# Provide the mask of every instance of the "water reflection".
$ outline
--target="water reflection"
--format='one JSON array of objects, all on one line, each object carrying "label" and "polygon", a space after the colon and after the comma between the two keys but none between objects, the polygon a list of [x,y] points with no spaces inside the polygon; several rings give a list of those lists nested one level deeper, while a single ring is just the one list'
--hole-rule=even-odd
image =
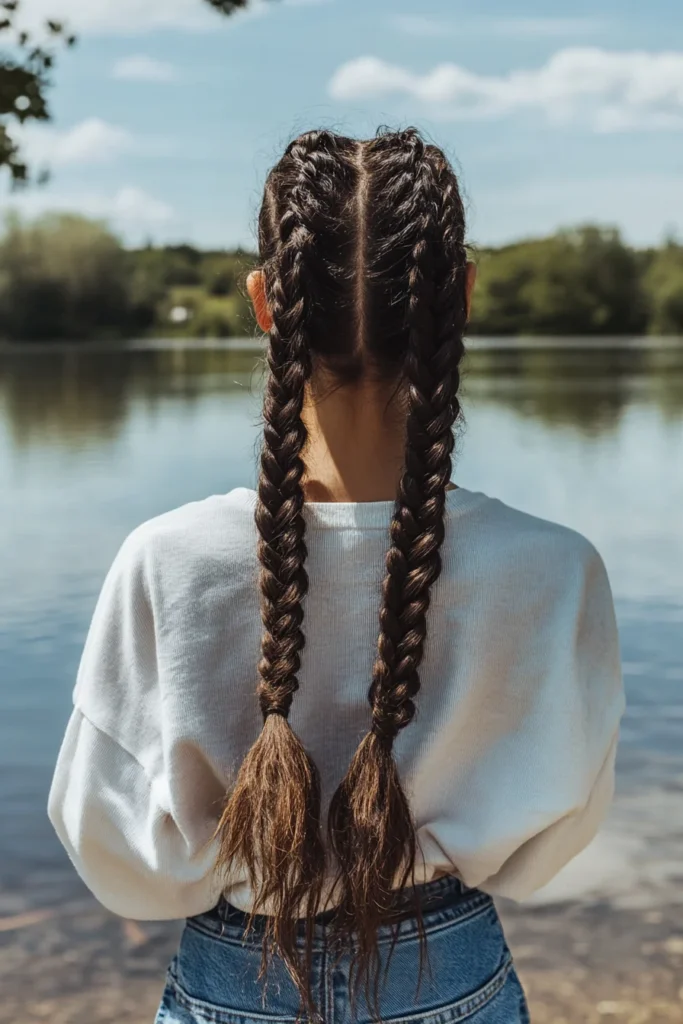
[{"label": "water reflection", "polygon": [[141,402],[152,409],[162,400],[172,396],[190,407],[210,391],[227,392],[259,384],[261,361],[255,351],[170,347],[149,350],[57,348],[51,351],[0,351],[0,419],[4,418],[16,447],[39,443],[79,448],[84,444],[115,438],[128,418],[132,405]]},{"label": "water reflection", "polygon": [[[17,448],[37,443],[79,448],[94,441],[114,440],[126,421],[132,404],[141,402],[152,410],[158,403],[171,397],[190,407],[209,393],[225,393],[258,387],[262,375],[259,355],[254,349],[184,348],[176,345],[151,349],[103,350],[68,348],[37,352],[29,349],[0,352],[0,414]],[[558,342],[542,347],[513,347],[491,343],[485,348],[472,348],[465,363],[464,398],[488,398],[550,426],[572,427],[590,437],[615,430],[629,404],[643,401],[656,406],[667,420],[683,417],[683,342],[677,346],[568,348]]]},{"label": "water reflection", "polygon": [[524,415],[541,421],[548,426],[573,427],[591,437],[614,430],[618,425],[625,409],[634,402],[647,402],[657,407],[667,419],[683,416],[683,341],[674,347],[668,344],[633,347],[566,346],[561,344],[523,347],[496,346],[495,341],[485,348],[471,350],[466,365],[465,394],[488,397],[503,405],[512,405]]}]

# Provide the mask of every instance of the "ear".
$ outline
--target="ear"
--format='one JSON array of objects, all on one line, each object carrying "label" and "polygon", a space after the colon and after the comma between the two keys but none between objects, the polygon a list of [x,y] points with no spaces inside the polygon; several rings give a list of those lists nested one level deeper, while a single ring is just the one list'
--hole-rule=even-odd
[{"label": "ear", "polygon": [[471,261],[467,263],[466,273],[467,272],[466,288],[467,306],[467,315],[469,320],[472,307],[472,298],[477,276],[477,265]]},{"label": "ear", "polygon": [[265,277],[261,270],[255,270],[250,273],[247,279],[247,290],[253,305],[256,318],[258,325],[263,332],[267,334],[272,330],[273,322],[266,296]]}]

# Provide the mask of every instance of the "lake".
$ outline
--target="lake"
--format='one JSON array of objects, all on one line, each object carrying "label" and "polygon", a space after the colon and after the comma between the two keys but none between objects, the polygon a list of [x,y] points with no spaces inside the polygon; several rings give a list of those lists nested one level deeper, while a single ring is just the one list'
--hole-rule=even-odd
[{"label": "lake", "polygon": [[[64,347],[0,350],[0,916],[81,898],[83,893],[45,818],[45,806],[51,772],[67,718],[80,651],[104,575],[125,535],[143,520],[191,500],[254,482],[261,374],[254,347],[143,343],[124,349]],[[515,343],[487,340],[472,347],[464,383],[465,424],[454,480],[541,516],[562,522],[589,536],[605,558],[616,598],[629,703],[618,764],[618,794],[610,820],[597,842],[539,899],[606,899],[627,905],[682,899],[683,782],[683,341],[592,344],[579,342]]]}]

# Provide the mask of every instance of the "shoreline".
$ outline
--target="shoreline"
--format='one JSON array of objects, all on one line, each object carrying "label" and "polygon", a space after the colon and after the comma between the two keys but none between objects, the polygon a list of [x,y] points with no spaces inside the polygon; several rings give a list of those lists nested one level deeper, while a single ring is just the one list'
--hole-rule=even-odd
[{"label": "shoreline", "polygon": [[[683,1022],[683,921],[680,905],[670,904],[654,909],[617,909],[606,901],[571,901],[534,906],[500,905],[501,914],[521,979],[527,990],[534,1024],[570,1024]],[[139,923],[115,918],[88,896],[62,906],[34,910],[0,919],[0,987],[4,995],[0,1008],[0,1024],[152,1024],[163,987],[166,967],[175,949],[181,926],[177,923]]]},{"label": "shoreline", "polygon": [[[262,354],[266,347],[266,337],[251,336],[220,338],[194,338],[190,336],[145,336],[138,338],[104,339],[86,339],[78,341],[18,341],[0,340],[0,354],[41,354],[61,352],[106,353],[118,352],[191,350],[204,351],[221,351]],[[599,335],[503,335],[499,336],[475,335],[466,337],[466,347],[469,352],[490,351],[520,351],[557,349],[561,350],[604,351],[618,350],[647,351],[671,350],[683,352],[683,335],[660,336],[654,335]]]}]

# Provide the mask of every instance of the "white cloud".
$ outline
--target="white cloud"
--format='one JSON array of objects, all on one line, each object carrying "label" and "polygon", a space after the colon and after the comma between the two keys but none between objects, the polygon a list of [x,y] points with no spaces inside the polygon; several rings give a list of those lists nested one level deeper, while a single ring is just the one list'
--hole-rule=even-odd
[{"label": "white cloud", "polygon": [[[59,17],[78,33],[101,33],[134,34],[154,29],[171,28],[186,30],[200,30],[214,28],[221,19],[203,0],[60,0],[58,7]],[[31,0],[22,12],[22,22],[34,28],[44,23],[46,18],[55,18],[55,0]]]},{"label": "white cloud", "polygon": [[174,211],[168,204],[151,196],[143,190],[134,186],[125,186],[118,190],[109,203],[105,199],[103,215],[112,217],[118,222],[124,222],[131,226],[141,224],[149,226],[165,225],[173,219]]},{"label": "white cloud", "polygon": [[393,17],[391,23],[394,29],[404,34],[417,37],[429,38],[463,36],[497,35],[506,37],[527,38],[562,37],[594,34],[605,29],[605,21],[593,18],[573,18],[551,17],[536,18],[516,17],[509,18],[493,17],[464,17],[460,19],[441,19],[425,15],[401,14]]},{"label": "white cloud", "polygon": [[110,194],[96,191],[83,193],[57,192],[50,188],[33,190],[21,193],[12,198],[11,206],[29,218],[48,212],[64,212],[77,213],[95,219],[106,221],[130,243],[134,244],[142,240],[150,233],[162,231],[174,222],[175,212],[168,204],[152,196],[137,186],[127,185]]},{"label": "white cloud", "polygon": [[134,148],[134,138],[127,130],[93,116],[68,129],[62,130],[49,126],[30,125],[19,132],[19,138],[25,152],[32,163],[48,163],[51,167],[67,165],[108,163]]},{"label": "white cloud", "polygon": [[175,68],[169,63],[161,61],[144,54],[134,54],[117,61],[112,70],[113,77],[120,80],[155,82],[166,82],[173,81],[176,77]]},{"label": "white cloud", "polygon": [[557,52],[538,69],[516,69],[501,75],[480,74],[453,63],[445,63],[422,75],[373,57],[362,57],[341,66],[332,77],[329,86],[330,95],[337,100],[355,100],[392,95],[406,96],[426,104],[434,115],[454,119],[481,119],[501,117],[525,110],[539,111],[553,122],[579,121],[599,132],[632,130],[642,128],[683,128],[683,52],[614,52],[596,48],[567,48]]},{"label": "white cloud", "polygon": [[133,35],[159,29],[173,29],[187,31],[215,31],[221,26],[235,25],[247,19],[261,16],[281,3],[287,6],[310,5],[331,2],[331,0],[253,0],[248,9],[236,13],[229,18],[222,17],[203,0],[60,0],[56,9],[55,0],[28,0],[22,13],[22,24],[34,29],[43,25],[46,19],[55,17],[55,11],[76,33]]}]

